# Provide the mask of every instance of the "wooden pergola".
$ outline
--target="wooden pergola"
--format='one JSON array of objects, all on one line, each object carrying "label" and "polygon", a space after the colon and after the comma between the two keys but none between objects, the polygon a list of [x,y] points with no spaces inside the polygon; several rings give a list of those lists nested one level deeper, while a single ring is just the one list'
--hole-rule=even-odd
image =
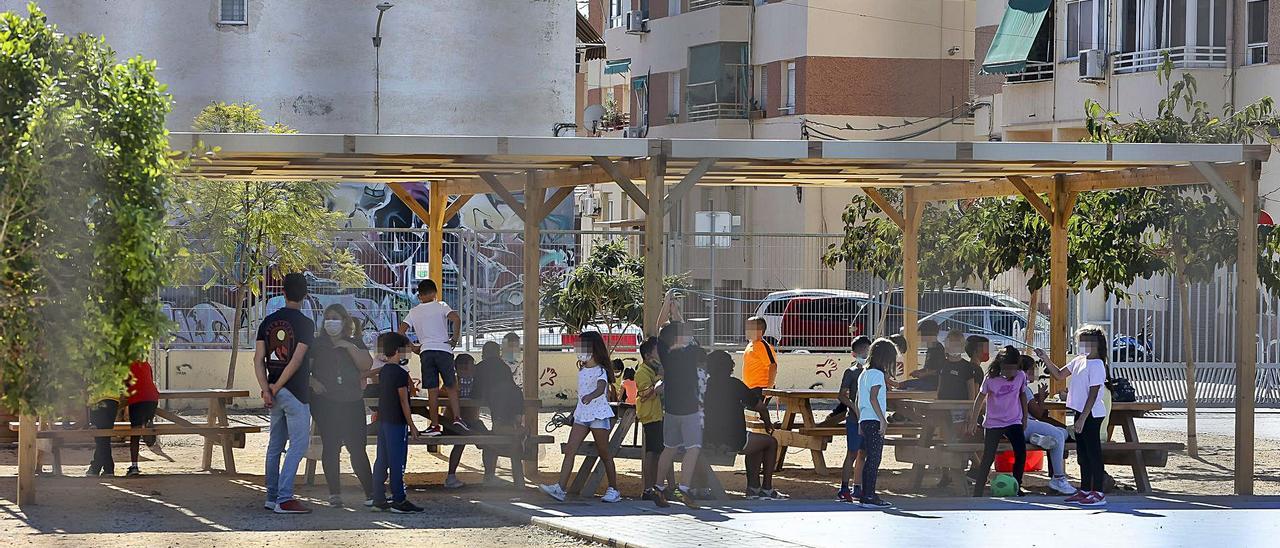
[{"label": "wooden pergola", "polygon": [[[918,227],[925,202],[1000,196],[1024,196],[1051,225],[1051,356],[1061,364],[1067,357],[1067,223],[1079,193],[1134,187],[1209,184],[1239,216],[1237,290],[1235,492],[1244,495],[1253,493],[1257,307],[1258,303],[1257,252],[1258,174],[1271,149],[1265,145],[1197,144],[1141,144],[649,139],[300,134],[211,134],[173,133],[170,146],[176,151],[190,151],[200,144],[215,151],[191,162],[190,175],[231,181],[268,180],[385,183],[424,221],[429,231],[431,277],[442,277],[443,225],[473,194],[497,194],[524,222],[524,242],[540,241],[540,221],[580,185],[615,183],[646,213],[644,228],[645,291],[644,330],[653,332],[662,295],[664,223],[671,206],[695,186],[814,187],[856,188],[866,193],[903,231],[904,332],[911,348],[918,348]],[[539,283],[525,283],[523,340],[538,341]],[[538,398],[538,344],[525,344],[523,382],[526,398]],[[411,199],[403,185],[430,182],[428,208]],[[903,208],[895,209],[878,191],[889,187],[904,190]],[[524,253],[525,273],[538,272],[539,254]],[[915,369],[916,352],[906,353],[906,369]]]}]

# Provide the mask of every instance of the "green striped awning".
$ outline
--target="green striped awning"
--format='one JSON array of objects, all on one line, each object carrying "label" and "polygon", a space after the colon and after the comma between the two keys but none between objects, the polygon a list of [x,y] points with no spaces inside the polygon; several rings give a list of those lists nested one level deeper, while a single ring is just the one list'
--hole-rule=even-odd
[{"label": "green striped awning", "polygon": [[1048,11],[1052,6],[1052,0],[1009,0],[1007,8],[982,65],[983,71],[990,74],[1005,74],[1018,73],[1024,70],[1028,57]]},{"label": "green striped awning", "polygon": [[624,58],[626,59],[608,60],[605,62],[604,73],[605,75],[614,74],[619,74],[627,72],[630,70],[630,66],[631,58]]}]

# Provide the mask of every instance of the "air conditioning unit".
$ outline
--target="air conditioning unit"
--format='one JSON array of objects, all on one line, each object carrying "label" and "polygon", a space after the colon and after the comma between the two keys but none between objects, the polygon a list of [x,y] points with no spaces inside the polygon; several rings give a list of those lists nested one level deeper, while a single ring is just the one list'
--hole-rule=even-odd
[{"label": "air conditioning unit", "polygon": [[601,214],[601,206],[602,200],[599,192],[587,192],[580,196],[577,206],[577,212],[580,216],[597,217]]},{"label": "air conditioning unit", "polygon": [[629,138],[639,138],[643,137],[643,130],[644,128],[636,126],[629,126],[624,128],[624,137]]},{"label": "air conditioning unit", "polygon": [[1095,81],[1104,79],[1105,59],[1103,51],[1099,49],[1080,50],[1079,59],[1079,76],[1080,80],[1084,80]]},{"label": "air conditioning unit", "polygon": [[632,10],[627,13],[626,22],[627,33],[631,34],[644,33],[648,32],[646,13],[642,10]]}]

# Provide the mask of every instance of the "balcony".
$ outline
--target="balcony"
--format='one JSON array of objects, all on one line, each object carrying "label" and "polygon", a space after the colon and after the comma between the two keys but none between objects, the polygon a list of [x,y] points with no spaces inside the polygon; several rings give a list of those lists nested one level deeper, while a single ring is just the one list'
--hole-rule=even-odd
[{"label": "balcony", "polygon": [[748,106],[745,101],[729,100],[718,92],[718,82],[714,81],[708,82],[692,83],[687,85],[686,90],[688,99],[687,112],[687,120],[691,122],[716,119],[748,119]]},{"label": "balcony", "polygon": [[1015,84],[1048,81],[1053,80],[1055,71],[1055,64],[1050,62],[1032,61],[1028,61],[1023,71],[1019,73],[1011,74],[1007,75],[1005,81],[1009,84]]},{"label": "balcony", "polygon": [[1184,69],[1197,68],[1227,68],[1227,51],[1225,47],[1215,46],[1186,46],[1131,52],[1118,53],[1113,57],[1112,70],[1115,74],[1131,73],[1156,70],[1163,61],[1164,54],[1168,54],[1175,67]]},{"label": "balcony", "polygon": [[689,0],[688,12],[698,11],[702,9],[707,9],[719,6],[748,6],[752,0]]}]

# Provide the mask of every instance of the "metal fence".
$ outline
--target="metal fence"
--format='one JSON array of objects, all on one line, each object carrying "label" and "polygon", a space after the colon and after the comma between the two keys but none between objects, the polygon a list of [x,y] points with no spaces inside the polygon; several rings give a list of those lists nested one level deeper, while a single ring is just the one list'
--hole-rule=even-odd
[{"label": "metal fence", "polygon": [[[1185,405],[1187,400],[1186,367],[1181,364],[1131,363],[1112,364],[1112,375],[1127,378],[1133,385],[1140,401],[1151,401],[1174,406]],[[1196,401],[1198,407],[1232,407],[1235,403],[1235,391],[1236,373],[1234,363],[1205,363],[1196,365]],[[1280,364],[1263,364],[1258,367],[1256,381],[1255,400],[1258,406],[1271,407],[1280,407]]]}]

